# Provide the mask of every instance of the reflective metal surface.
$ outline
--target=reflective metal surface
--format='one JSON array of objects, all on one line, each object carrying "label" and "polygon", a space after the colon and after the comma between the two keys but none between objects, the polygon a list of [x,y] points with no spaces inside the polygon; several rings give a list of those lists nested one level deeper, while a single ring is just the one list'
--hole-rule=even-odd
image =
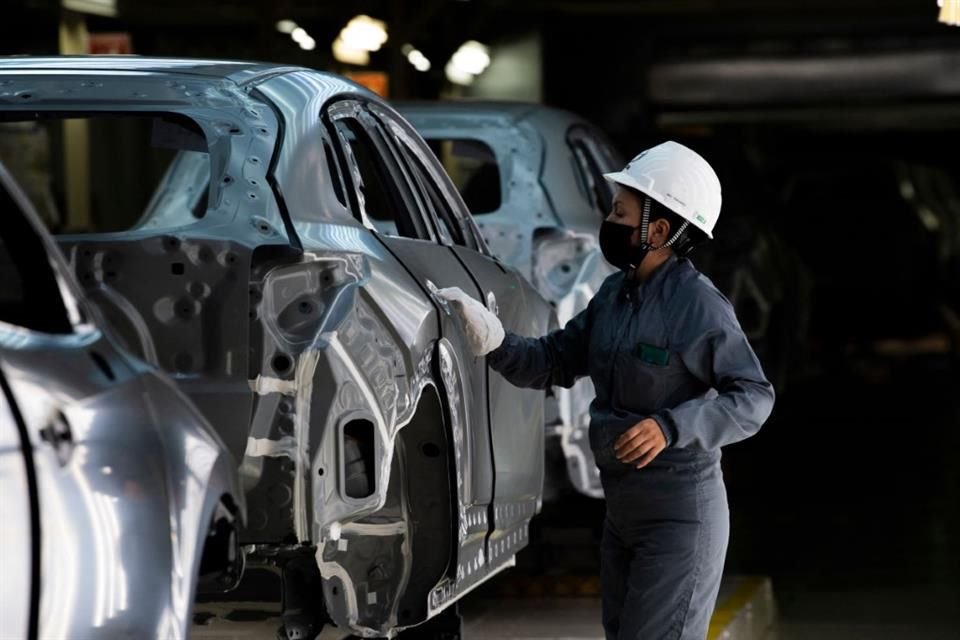
[{"label": "reflective metal surface", "polygon": [[[569,112],[540,105],[473,101],[469,103],[399,103],[398,108],[428,141],[477,140],[489,145],[496,158],[501,192],[500,203],[496,210],[474,214],[474,219],[495,255],[520,271],[555,308],[560,327],[584,308],[612,269],[603,259],[597,241],[598,226],[607,212],[609,188],[599,174],[619,169],[623,164],[613,147],[594,126]],[[550,416],[549,434],[557,440],[566,460],[569,480],[578,491],[597,498],[603,494],[588,438],[589,406],[595,394],[589,378],[582,378],[570,389],[554,388],[555,407]]]},{"label": "reflective metal surface", "polygon": [[37,516],[37,505],[31,494],[31,483],[28,476],[29,445],[24,451],[24,441],[15,417],[14,410],[5,393],[0,396],[0,482],[3,489],[3,499],[0,503],[0,536],[5,548],[0,560],[0,569],[5,577],[0,586],[0,595],[5,630],[13,637],[21,638],[28,637],[35,613],[31,611],[32,600],[31,587],[39,578],[33,563],[34,545],[33,519]]},{"label": "reflective metal surface", "polygon": [[[90,300],[132,350],[163,368],[210,422],[227,452],[213,453],[206,441],[166,435],[153,446],[189,462],[188,449],[199,446],[196,465],[168,471],[143,463],[145,448],[134,468],[83,452],[85,479],[64,478],[65,486],[104,483],[103,467],[111,466],[107,486],[143,487],[211,482],[213,462],[235,457],[249,515],[240,534],[248,565],[280,570],[286,601],[309,601],[312,619],[283,614],[287,634],[314,633],[325,618],[360,635],[391,636],[436,614],[475,586],[512,564],[541,500],[543,395],[486,385],[485,363],[471,355],[461,326],[432,300],[425,283],[458,284],[483,301],[493,291],[502,308],[511,303],[504,323],[520,332],[543,332],[556,321],[548,304],[518,272],[495,263],[453,185],[409,125],[375,95],[339,77],[307,70],[229,63],[114,59],[0,61],[0,111],[26,107],[16,96],[28,90],[31,110],[54,112],[66,106],[57,96],[69,89],[71,111],[166,112],[186,117],[200,128],[209,152],[209,171],[200,171],[187,156],[172,166],[145,217],[131,232],[58,237]],[[171,598],[158,598],[135,624],[174,624],[189,608],[188,572],[173,553],[158,549],[150,579],[134,586],[128,578],[148,569],[129,565],[130,573],[113,576],[118,588],[81,606],[133,625],[128,603],[154,580],[171,584]],[[395,176],[418,235],[390,236],[374,230],[360,164],[339,125],[361,129],[378,142],[366,149]],[[74,528],[110,531],[160,508],[145,501],[126,514],[73,490],[85,506]],[[177,218],[185,190],[196,190],[208,174],[210,190],[206,215]],[[169,394],[141,382],[140,406],[117,400],[117,412],[152,414]],[[500,414],[512,422],[497,427],[525,436],[497,444],[493,425]],[[66,416],[84,425],[89,438],[103,433],[92,417]],[[73,617],[56,622],[74,629],[100,621]],[[24,388],[33,403],[44,405],[42,392]],[[105,524],[88,524],[93,508]]]},{"label": "reflective metal surface", "polygon": [[[236,480],[235,463],[214,431],[166,377],[119,349],[115,341],[92,321],[97,312],[87,308],[56,248],[0,166],[0,183],[20,207],[3,211],[8,230],[19,215],[16,239],[4,231],[3,244],[6,258],[11,242],[35,243],[48,249],[49,276],[58,279],[64,309],[71,319],[66,333],[43,333],[9,323],[9,303],[0,324],[0,368],[11,393],[0,416],[0,430],[6,446],[15,419],[13,404],[29,437],[29,451],[37,475],[39,532],[30,530],[28,518],[19,518],[15,537],[3,539],[21,549],[32,535],[39,535],[39,572],[32,576],[22,565],[10,577],[24,595],[4,600],[3,619],[18,624],[30,580],[39,581],[39,638],[186,637],[204,543],[217,505],[224,499],[241,519],[243,498]],[[4,503],[12,508],[28,496],[22,483],[4,473]],[[10,461],[11,448],[4,446],[4,457]],[[44,274],[30,273],[39,281]]]}]

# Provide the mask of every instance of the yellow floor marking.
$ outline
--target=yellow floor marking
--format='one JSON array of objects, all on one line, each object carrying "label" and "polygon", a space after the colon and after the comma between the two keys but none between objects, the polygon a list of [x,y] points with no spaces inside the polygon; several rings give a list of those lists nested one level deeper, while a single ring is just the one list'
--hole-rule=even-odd
[{"label": "yellow floor marking", "polygon": [[765,579],[758,577],[744,578],[742,583],[735,590],[732,594],[716,607],[710,622],[707,640],[717,640],[723,632],[745,606],[758,594],[765,584]]}]

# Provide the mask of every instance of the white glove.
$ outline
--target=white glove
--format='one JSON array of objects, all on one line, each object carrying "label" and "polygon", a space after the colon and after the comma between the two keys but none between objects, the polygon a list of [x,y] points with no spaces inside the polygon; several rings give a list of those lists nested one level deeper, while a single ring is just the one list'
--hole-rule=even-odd
[{"label": "white glove", "polygon": [[481,303],[471,297],[458,287],[452,287],[436,290],[435,295],[448,302],[451,307],[456,310],[462,321],[472,350],[475,356],[483,356],[500,346],[504,339],[505,333],[501,321]]}]

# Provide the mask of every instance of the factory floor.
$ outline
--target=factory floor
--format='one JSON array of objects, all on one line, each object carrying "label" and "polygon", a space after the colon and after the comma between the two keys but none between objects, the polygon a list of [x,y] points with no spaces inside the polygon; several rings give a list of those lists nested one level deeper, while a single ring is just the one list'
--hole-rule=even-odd
[{"label": "factory floor", "polygon": [[[515,596],[479,595],[463,599],[459,606],[463,619],[462,627],[464,640],[604,640],[600,620],[601,604],[599,596],[571,595],[565,596],[533,595]],[[773,596],[768,579],[750,578],[729,578],[721,592],[708,640],[775,640]],[[254,621],[236,622],[217,616],[202,626],[195,626],[191,637],[200,639],[239,640],[273,638],[280,621],[276,616]],[[352,636],[334,627],[327,627],[320,636],[320,640],[344,640]],[[585,585],[591,591],[590,581],[568,580],[568,586],[572,590]],[[522,588],[530,594],[532,583],[528,579]],[[206,606],[206,610],[215,611],[217,607]],[[551,583],[565,582],[562,578]]]}]

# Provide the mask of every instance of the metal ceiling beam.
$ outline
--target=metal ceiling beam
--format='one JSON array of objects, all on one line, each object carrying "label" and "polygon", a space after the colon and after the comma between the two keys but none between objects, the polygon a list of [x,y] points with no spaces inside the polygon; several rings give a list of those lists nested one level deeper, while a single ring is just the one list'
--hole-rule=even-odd
[{"label": "metal ceiling beam", "polygon": [[960,102],[934,103],[899,103],[883,105],[785,108],[770,108],[723,110],[663,111],[656,115],[656,122],[659,128],[664,130],[706,126],[714,127],[731,126],[791,126],[807,130],[848,132],[855,131],[935,131],[960,129]]},{"label": "metal ceiling beam", "polygon": [[933,50],[929,51],[893,51],[882,53],[808,56],[791,58],[751,57],[657,63],[651,67],[648,78],[648,94],[655,103],[682,106],[722,105],[739,106],[774,104],[848,103],[852,101],[883,101],[918,98],[927,99],[960,97],[960,79],[954,71],[960,66],[960,50]]},{"label": "metal ceiling beam", "polygon": [[832,14],[862,11],[865,15],[894,12],[915,14],[928,13],[936,19],[936,4],[932,3],[928,6],[916,0],[767,0],[763,1],[755,0],[650,0],[636,1],[620,0],[589,2],[570,0],[535,0],[526,5],[534,12],[560,12],[572,14],[611,15],[652,15],[750,13],[754,14],[801,13],[807,14],[811,13]]}]

